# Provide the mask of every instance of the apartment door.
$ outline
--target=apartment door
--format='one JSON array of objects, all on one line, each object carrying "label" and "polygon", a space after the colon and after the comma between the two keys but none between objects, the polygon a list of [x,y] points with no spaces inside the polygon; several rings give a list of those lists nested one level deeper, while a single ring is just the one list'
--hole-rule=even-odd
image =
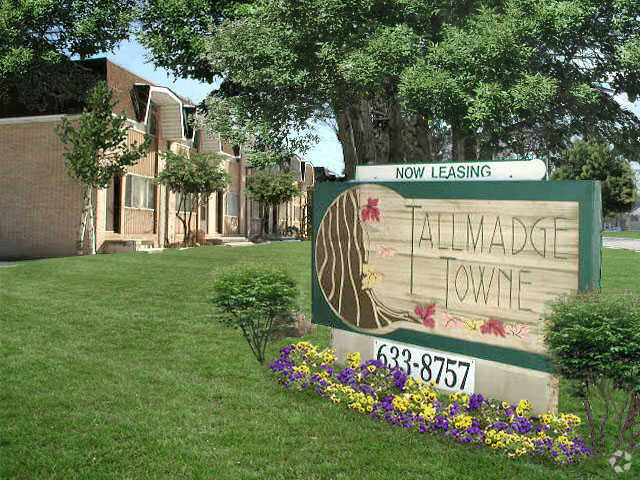
[{"label": "apartment door", "polygon": [[216,231],[219,235],[223,233],[224,211],[224,196],[223,192],[219,191],[218,190],[216,198]]},{"label": "apartment door", "polygon": [[279,210],[279,206],[275,205],[272,209],[272,218],[271,233],[273,234],[278,233],[277,228],[278,230]]},{"label": "apartment door", "polygon": [[208,233],[208,200],[203,198],[200,208],[199,223],[199,227],[203,232]]},{"label": "apartment door", "polygon": [[105,226],[105,230],[109,232],[120,233],[120,217],[121,179],[120,177],[116,177],[111,180],[107,190]]}]

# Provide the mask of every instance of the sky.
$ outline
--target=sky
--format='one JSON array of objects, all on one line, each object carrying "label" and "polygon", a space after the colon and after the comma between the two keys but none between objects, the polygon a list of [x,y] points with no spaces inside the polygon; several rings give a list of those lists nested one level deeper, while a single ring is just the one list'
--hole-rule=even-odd
[{"label": "sky", "polygon": [[[106,57],[119,65],[148,80],[159,85],[167,87],[179,94],[192,100],[197,103],[204,99],[213,87],[208,84],[194,80],[174,77],[172,73],[162,68],[157,68],[151,63],[147,61],[145,47],[133,40],[122,42],[115,51],[98,57]],[[303,155],[304,159],[311,162],[315,166],[324,166],[337,173],[341,173],[343,169],[343,159],[341,147],[334,132],[329,126],[320,123],[312,125],[312,130],[320,139],[319,144]]]}]

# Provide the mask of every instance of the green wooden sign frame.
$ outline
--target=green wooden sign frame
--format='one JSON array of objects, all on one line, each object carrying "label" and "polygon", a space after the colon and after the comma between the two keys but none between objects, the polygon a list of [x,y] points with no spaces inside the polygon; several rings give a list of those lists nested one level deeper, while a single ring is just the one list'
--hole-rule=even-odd
[{"label": "green wooden sign frame", "polygon": [[[492,181],[488,182],[350,182],[320,183],[315,186],[313,196],[312,281],[313,319],[314,323],[352,332],[362,333],[351,328],[335,314],[322,293],[316,273],[315,258],[315,244],[318,231],[325,213],[334,200],[343,192],[358,185],[373,184],[388,187],[406,198],[423,199],[454,199],[556,201],[577,202],[579,207],[579,288],[581,292],[600,289],[601,269],[601,194],[599,182],[587,181]],[[406,329],[399,329],[383,335],[364,333],[371,336],[402,342],[541,371],[550,372],[551,366],[547,355],[535,353]]]}]

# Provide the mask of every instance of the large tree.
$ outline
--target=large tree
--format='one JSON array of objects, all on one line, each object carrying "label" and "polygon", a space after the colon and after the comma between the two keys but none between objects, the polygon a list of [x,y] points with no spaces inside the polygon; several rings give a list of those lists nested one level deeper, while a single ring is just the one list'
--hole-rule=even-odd
[{"label": "large tree", "polygon": [[639,119],[619,106],[612,94],[627,93],[633,100],[640,90],[639,0],[466,0],[455,2],[440,0],[256,0],[252,2],[169,0],[150,0],[143,21],[147,27],[142,37],[157,64],[208,81],[219,75],[223,80],[207,101],[211,127],[236,142],[250,138],[265,152],[298,150],[314,140],[305,133],[309,120],[329,119],[333,122],[344,153],[347,175],[352,175],[354,164],[438,160],[443,158],[470,159],[508,154],[560,155],[576,133],[611,143],[630,158],[639,151]]},{"label": "large tree", "polygon": [[90,0],[0,0],[0,104],[10,99],[26,106],[29,111],[43,111],[52,105],[56,106],[77,98],[79,90],[88,90],[93,83],[81,66],[69,61],[69,56],[86,57],[113,49],[120,41],[128,37],[131,31],[131,24],[138,14],[139,0],[102,0],[98,2]]}]

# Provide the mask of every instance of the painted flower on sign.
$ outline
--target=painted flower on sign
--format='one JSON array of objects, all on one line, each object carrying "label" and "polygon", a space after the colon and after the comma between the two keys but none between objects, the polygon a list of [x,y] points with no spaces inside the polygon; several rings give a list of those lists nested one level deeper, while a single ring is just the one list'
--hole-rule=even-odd
[{"label": "painted flower on sign", "polygon": [[476,334],[480,329],[483,323],[481,320],[465,317],[459,317],[458,319],[461,323],[463,328],[467,333],[472,334]]},{"label": "painted flower on sign", "polygon": [[443,313],[444,321],[442,325],[442,326],[447,329],[455,329],[462,328],[462,323],[454,316],[450,314],[445,313],[444,315]]},{"label": "painted flower on sign", "polygon": [[503,321],[496,318],[489,318],[480,328],[481,334],[491,334],[502,337],[505,337],[505,330]]},{"label": "painted flower on sign", "polygon": [[436,309],[436,304],[428,304],[430,305],[421,306],[419,305],[415,307],[414,312],[417,316],[421,319],[424,326],[430,328],[435,328],[435,321],[433,317],[435,313]]},{"label": "painted flower on sign", "polygon": [[370,289],[382,281],[383,275],[372,270],[367,264],[362,266],[362,289]]},{"label": "painted flower on sign", "polygon": [[376,198],[369,198],[367,204],[361,210],[361,217],[363,221],[371,221],[380,222],[380,212],[378,206],[379,200]]},{"label": "painted flower on sign", "polygon": [[388,247],[382,244],[378,244],[380,245],[377,245],[377,253],[379,257],[384,258],[390,258],[395,256],[397,252],[395,248],[391,247]]},{"label": "painted flower on sign", "polygon": [[524,343],[528,343],[530,340],[529,336],[533,328],[531,325],[514,324],[505,326],[505,331],[506,335],[514,336]]}]

